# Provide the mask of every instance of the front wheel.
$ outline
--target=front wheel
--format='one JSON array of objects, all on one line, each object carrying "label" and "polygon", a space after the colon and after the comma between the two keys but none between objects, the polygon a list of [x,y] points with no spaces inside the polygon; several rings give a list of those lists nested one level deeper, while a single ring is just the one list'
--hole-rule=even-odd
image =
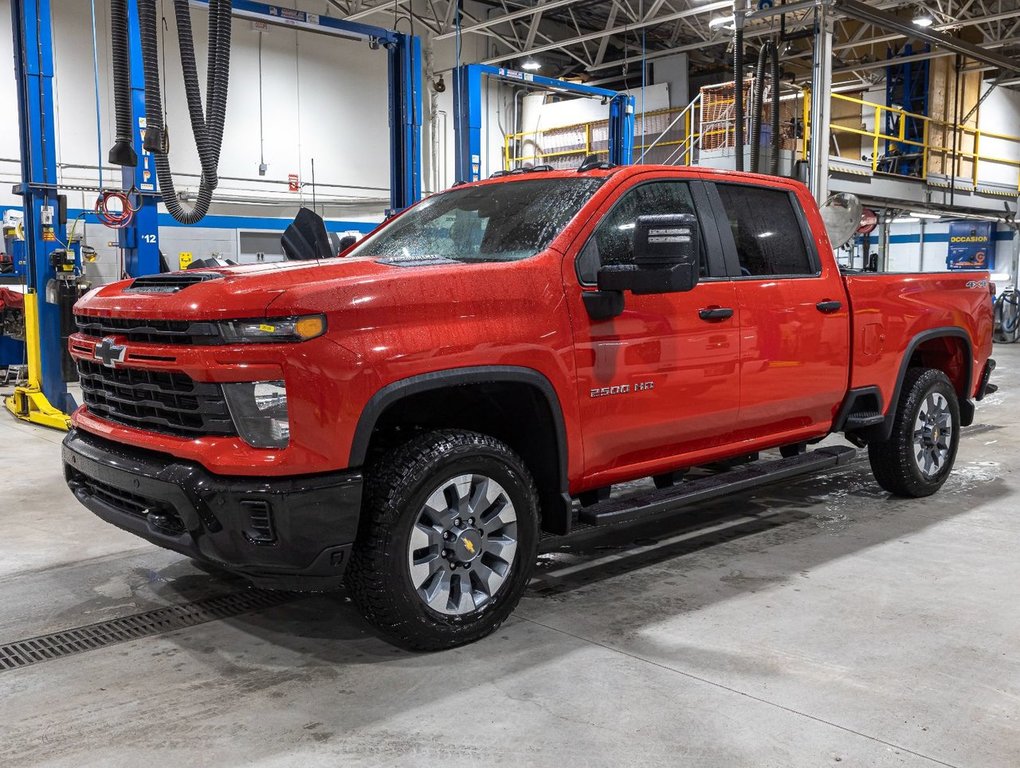
[{"label": "front wheel", "polygon": [[883,489],[898,496],[923,497],[935,493],[946,481],[954,464],[959,441],[960,413],[956,392],[946,374],[936,369],[910,368],[904,380],[891,435],[887,441],[868,444],[869,460],[876,480]]},{"label": "front wheel", "polygon": [[363,517],[346,580],[352,597],[365,617],[399,646],[420,650],[438,650],[472,642],[492,632],[508,617],[520,599],[533,570],[539,538],[537,491],[525,464],[508,446],[491,437],[475,433],[445,430],[427,433],[401,446],[377,462],[367,478]]}]

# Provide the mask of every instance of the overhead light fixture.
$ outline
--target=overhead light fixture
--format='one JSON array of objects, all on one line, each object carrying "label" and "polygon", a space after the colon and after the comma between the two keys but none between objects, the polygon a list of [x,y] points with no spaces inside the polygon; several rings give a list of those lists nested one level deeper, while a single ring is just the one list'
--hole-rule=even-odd
[{"label": "overhead light fixture", "polygon": [[528,59],[521,64],[521,69],[528,71],[537,71],[541,69],[541,64],[537,61],[533,59]]},{"label": "overhead light fixture", "polygon": [[891,223],[898,224],[919,223],[921,219],[911,216],[901,216],[903,217],[898,217],[891,220]]},{"label": "overhead light fixture", "polygon": [[734,23],[734,15],[731,14],[727,16],[720,16],[712,18],[708,23],[709,28],[713,29],[726,26]]},{"label": "overhead light fixture", "polygon": [[916,218],[923,219],[936,220],[942,217],[938,214],[926,212],[911,211],[909,215]]},{"label": "overhead light fixture", "polygon": [[926,11],[922,10],[912,19],[912,23],[918,27],[925,28],[932,26],[934,23],[933,17]]}]

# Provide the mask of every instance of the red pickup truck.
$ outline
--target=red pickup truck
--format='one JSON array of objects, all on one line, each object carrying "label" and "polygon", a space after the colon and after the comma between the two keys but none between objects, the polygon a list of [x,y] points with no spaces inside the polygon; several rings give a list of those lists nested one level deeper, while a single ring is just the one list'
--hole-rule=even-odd
[{"label": "red pickup truck", "polygon": [[[321,590],[345,583],[366,617],[399,645],[430,650],[484,637],[508,617],[527,585],[543,533],[567,535],[574,527],[638,520],[728,492],[840,464],[853,447],[806,448],[833,432],[868,450],[877,483],[897,496],[935,493],[952,469],[960,435],[988,386],[993,320],[987,273],[917,274],[840,273],[816,203],[802,184],[786,179],[693,168],[635,166],[516,174],[455,187],[420,203],[382,226],[340,258],[196,270],[143,277],[97,288],[78,302],[70,351],[79,366],[83,398],[63,447],[66,479],[75,496],[99,517],[157,544],[245,575],[258,585]],[[284,240],[319,254],[321,236],[306,220]],[[615,483],[653,477],[655,487],[626,497],[610,493]],[[780,447],[782,458],[753,462],[758,451]]]}]

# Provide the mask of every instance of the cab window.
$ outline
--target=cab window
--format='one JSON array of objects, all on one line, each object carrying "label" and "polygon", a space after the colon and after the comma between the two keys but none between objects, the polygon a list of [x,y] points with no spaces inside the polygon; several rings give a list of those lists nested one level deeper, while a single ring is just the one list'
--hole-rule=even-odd
[{"label": "cab window", "polygon": [[716,188],[720,196],[737,250],[741,277],[815,275],[817,271],[811,260],[792,195],[784,190],[736,184],[717,184]]},{"label": "cab window", "polygon": [[[578,257],[577,270],[580,282],[584,284],[595,284],[600,266],[633,263],[633,233],[637,218],[642,215],[696,213],[689,183],[679,181],[657,181],[639,185],[623,195],[597,226]],[[700,277],[708,275],[704,238],[701,236]]]}]

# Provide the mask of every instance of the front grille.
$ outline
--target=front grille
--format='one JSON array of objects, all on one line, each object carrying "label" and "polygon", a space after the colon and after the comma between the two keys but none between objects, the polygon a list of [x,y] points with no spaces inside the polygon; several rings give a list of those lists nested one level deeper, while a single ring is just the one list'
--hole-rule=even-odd
[{"label": "front grille", "polygon": [[79,472],[74,472],[73,481],[82,487],[88,494],[121,511],[144,519],[155,503],[143,497],[115,487],[92,478]]},{"label": "front grille", "polygon": [[98,339],[107,336],[123,336],[130,342],[178,345],[208,345],[219,344],[223,342],[216,323],[136,318],[105,318],[76,314],[75,319],[79,332],[84,335]]},{"label": "front grille", "polygon": [[98,480],[71,468],[68,479],[72,488],[79,488],[89,495],[119,511],[145,520],[152,526],[163,532],[178,536],[185,531],[185,526],[176,511],[162,503],[128,491]]},{"label": "front grille", "polygon": [[97,416],[132,427],[181,436],[218,435],[235,435],[236,431],[228,411],[221,386],[214,383],[197,382],[181,372],[155,371],[131,368],[108,368],[97,362],[78,359],[78,368],[84,403]]}]

